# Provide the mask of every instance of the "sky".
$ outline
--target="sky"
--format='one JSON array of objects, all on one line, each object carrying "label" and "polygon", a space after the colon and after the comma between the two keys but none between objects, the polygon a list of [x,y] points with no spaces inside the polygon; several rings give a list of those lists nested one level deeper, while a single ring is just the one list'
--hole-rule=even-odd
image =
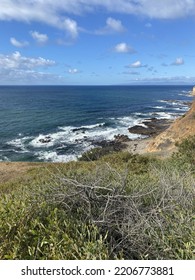
[{"label": "sky", "polygon": [[126,85],[159,84],[182,84],[195,85],[195,0],[54,0],[0,0],[0,85]]}]

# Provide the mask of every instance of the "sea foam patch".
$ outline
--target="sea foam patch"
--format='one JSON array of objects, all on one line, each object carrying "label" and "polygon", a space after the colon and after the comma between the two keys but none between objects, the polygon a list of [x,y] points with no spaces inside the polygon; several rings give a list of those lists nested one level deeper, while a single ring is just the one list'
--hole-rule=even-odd
[{"label": "sea foam patch", "polygon": [[30,151],[27,148],[27,143],[30,142],[28,141],[32,139],[32,137],[27,137],[29,136],[25,137],[16,138],[7,142],[6,144],[12,147],[15,147],[16,148],[15,152],[22,152],[20,153],[24,152],[23,153]]},{"label": "sea foam patch", "polygon": [[29,153],[35,161],[66,162],[76,160],[85,152],[97,146],[101,146],[101,140],[110,141],[114,140],[116,135],[127,135],[131,139],[145,138],[145,136],[128,132],[128,128],[138,125],[145,127],[144,121],[150,118],[167,119],[175,118],[179,114],[172,112],[163,110],[163,108],[156,108],[157,111],[153,111],[148,113],[134,113],[128,116],[108,118],[101,119],[101,121],[94,124],[78,126],[58,126],[55,131],[47,133],[40,133],[39,135],[31,136],[18,135],[19,137],[8,142],[8,144],[15,147],[17,153]]},{"label": "sea foam patch", "polygon": [[52,151],[41,151],[37,153],[36,154],[39,160],[55,162],[64,162],[75,161],[77,160],[77,156],[75,155],[60,155],[56,153],[58,152]]},{"label": "sea foam patch", "polygon": [[58,126],[56,132],[47,134],[40,134],[29,141],[28,146],[33,147],[35,155],[39,160],[49,161],[56,162],[66,162],[71,160],[75,160],[79,157],[85,152],[99,145],[97,144],[104,140],[109,141],[114,140],[116,135],[121,134],[127,135],[129,138],[134,139],[142,137],[141,135],[129,133],[128,128],[137,124],[142,124],[142,119],[136,116],[125,116],[127,117],[111,118],[106,121],[108,122],[102,122],[90,125],[85,125],[77,127],[71,126]]}]

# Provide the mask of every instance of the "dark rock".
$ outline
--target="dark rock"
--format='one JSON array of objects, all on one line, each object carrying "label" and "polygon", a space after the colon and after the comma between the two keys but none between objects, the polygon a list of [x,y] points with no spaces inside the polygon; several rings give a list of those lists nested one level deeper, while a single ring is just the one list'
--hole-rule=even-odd
[{"label": "dark rock", "polygon": [[116,135],[114,137],[116,142],[128,142],[130,140],[127,135],[121,134]]},{"label": "dark rock", "polygon": [[145,135],[150,135],[154,133],[154,129],[151,127],[152,128],[145,127],[138,125],[134,125],[136,126],[131,127],[128,129],[130,133]]},{"label": "dark rock", "polygon": [[44,138],[39,139],[39,142],[45,144],[43,143],[47,143],[51,142],[52,138],[49,136],[47,136]]},{"label": "dark rock", "polygon": [[128,129],[130,133],[132,133],[144,135],[153,136],[157,135],[162,132],[169,127],[173,120],[162,119],[158,119],[153,117],[153,118],[147,120],[142,123],[146,126],[137,125],[132,127]]},{"label": "dark rock", "polygon": [[85,133],[85,130],[87,129],[83,128],[76,128],[72,129],[72,132],[76,132],[77,134],[80,133]]}]

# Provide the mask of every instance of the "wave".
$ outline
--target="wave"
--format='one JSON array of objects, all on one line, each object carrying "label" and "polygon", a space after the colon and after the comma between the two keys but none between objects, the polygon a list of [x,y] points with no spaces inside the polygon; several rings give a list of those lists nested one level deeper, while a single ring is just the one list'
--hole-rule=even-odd
[{"label": "wave", "polygon": [[179,96],[183,96],[192,97],[192,90],[188,91],[190,90],[182,90],[181,93],[178,94]]},{"label": "wave", "polygon": [[166,109],[166,106],[154,106],[153,109]]},{"label": "wave", "polygon": [[46,134],[42,133],[36,136],[17,137],[17,138],[7,142],[11,147],[15,147],[14,153],[31,153],[35,159],[47,161],[62,162],[66,162],[71,160],[75,160],[80,156],[86,151],[98,145],[101,141],[105,140],[110,141],[114,140],[115,136],[119,134],[127,135],[130,139],[134,139],[142,137],[141,135],[137,134],[131,134],[128,130],[128,128],[137,125],[144,125],[142,122],[145,120],[135,115],[122,117],[114,118],[109,118],[104,122],[100,122],[95,124],[89,125],[85,125],[77,127],[71,126],[61,126],[57,127],[56,131],[51,133]]},{"label": "wave", "polygon": [[77,156],[75,155],[58,155],[57,152],[49,151],[42,151],[36,154],[39,160],[55,162],[64,162],[75,161],[77,160]]},{"label": "wave", "polygon": [[9,162],[9,158],[5,156],[1,156],[0,161],[1,162]]},{"label": "wave", "polygon": [[[99,145],[103,140],[110,141],[114,140],[116,135],[126,135],[132,140],[145,137],[143,135],[133,134],[128,131],[127,129],[136,125],[147,127],[143,122],[151,118],[164,119],[175,119],[189,108],[181,102],[170,100],[160,100],[164,103],[169,103],[172,107],[161,106],[159,105],[155,106],[147,113],[142,113],[138,112],[130,114],[129,116],[104,118],[98,118],[99,122],[93,124],[78,126],[57,126],[55,131],[47,133],[41,133],[37,135],[25,136],[23,134],[19,134],[16,138],[11,140],[6,143],[8,146],[8,150],[12,149],[14,154],[26,154],[35,160],[41,161],[64,162],[76,160],[85,152]],[[7,153],[11,154],[9,150]]]},{"label": "wave", "polygon": [[15,152],[18,153],[16,152],[25,153],[30,151],[26,148],[26,144],[30,139],[31,141],[32,137],[21,137],[23,138],[18,138],[8,141],[6,144],[12,147],[14,147],[18,149],[16,150],[15,148],[14,152]]}]

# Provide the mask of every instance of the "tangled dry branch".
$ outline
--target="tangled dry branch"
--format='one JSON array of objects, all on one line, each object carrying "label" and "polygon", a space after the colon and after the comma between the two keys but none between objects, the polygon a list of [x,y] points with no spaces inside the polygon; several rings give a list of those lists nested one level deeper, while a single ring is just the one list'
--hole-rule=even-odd
[{"label": "tangled dry branch", "polygon": [[[158,240],[159,246],[163,246],[164,235],[171,223],[171,217],[175,217],[178,210],[187,207],[193,208],[194,194],[194,190],[193,186],[195,185],[194,177],[186,172],[185,174],[173,173],[166,169],[158,170],[154,165],[151,169],[153,175],[157,180],[146,181],[146,186],[141,185],[135,188],[133,181],[128,177],[128,171],[119,172],[112,168],[108,164],[96,168],[95,174],[89,174],[88,179],[78,179],[68,178],[58,172],[53,175],[53,181],[56,183],[47,185],[46,200],[60,206],[70,215],[76,215],[82,221],[95,225],[99,228],[101,233],[107,234],[111,255],[122,250],[126,257],[137,258],[137,252],[141,251],[142,257],[147,256],[147,252],[153,245],[153,241],[154,237]],[[186,217],[183,219],[190,219],[190,217]]]}]

